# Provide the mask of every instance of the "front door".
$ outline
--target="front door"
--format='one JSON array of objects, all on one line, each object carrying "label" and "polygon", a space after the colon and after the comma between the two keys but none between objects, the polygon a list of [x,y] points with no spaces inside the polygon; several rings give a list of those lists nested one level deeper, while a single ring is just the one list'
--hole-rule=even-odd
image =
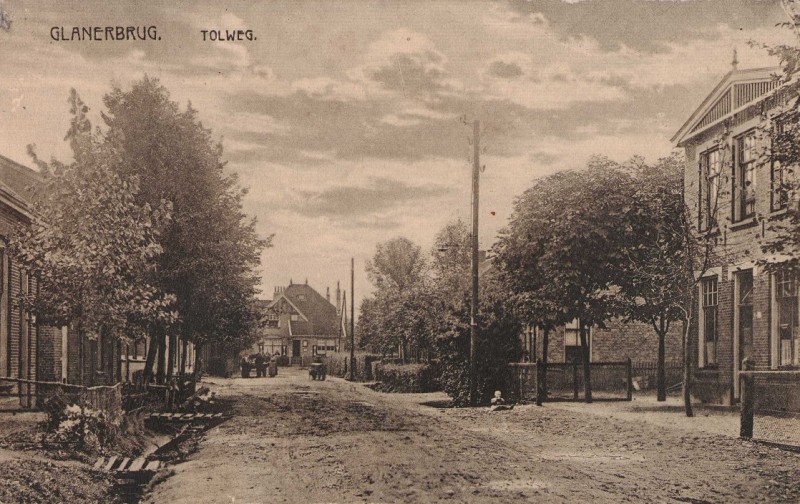
[{"label": "front door", "polygon": [[298,339],[296,339],[292,341],[292,357],[295,358],[299,358],[301,355],[301,341]]}]

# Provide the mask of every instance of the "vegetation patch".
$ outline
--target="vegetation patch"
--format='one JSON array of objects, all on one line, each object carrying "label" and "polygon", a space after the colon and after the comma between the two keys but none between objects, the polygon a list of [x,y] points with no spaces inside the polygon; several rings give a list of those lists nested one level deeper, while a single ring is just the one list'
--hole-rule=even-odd
[{"label": "vegetation patch", "polygon": [[383,363],[375,365],[375,375],[376,383],[371,388],[385,392],[418,393],[431,392],[441,390],[439,379],[440,370],[436,364],[398,364]]}]

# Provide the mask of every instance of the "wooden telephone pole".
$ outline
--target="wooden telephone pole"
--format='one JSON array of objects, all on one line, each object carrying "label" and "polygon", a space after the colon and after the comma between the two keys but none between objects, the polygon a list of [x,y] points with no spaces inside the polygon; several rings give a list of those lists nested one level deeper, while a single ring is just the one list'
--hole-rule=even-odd
[{"label": "wooden telephone pole", "polygon": [[479,217],[479,181],[480,167],[479,152],[480,128],[479,121],[475,120],[473,124],[473,141],[474,145],[472,179],[472,254],[471,266],[472,286],[470,312],[470,406],[477,406],[477,368],[476,363],[477,333],[478,329],[477,323],[479,277],[478,269],[479,255],[478,229]]},{"label": "wooden telephone pole", "polygon": [[354,336],[355,321],[354,320],[354,305],[355,301],[354,292],[354,258],[351,258],[351,304],[350,309],[351,313],[350,322],[350,377],[351,381],[356,379],[355,368],[355,359]]}]

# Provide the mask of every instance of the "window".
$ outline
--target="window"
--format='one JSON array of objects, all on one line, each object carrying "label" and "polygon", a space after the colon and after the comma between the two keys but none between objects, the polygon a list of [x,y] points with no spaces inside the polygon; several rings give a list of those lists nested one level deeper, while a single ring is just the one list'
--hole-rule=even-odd
[{"label": "window", "polygon": [[737,154],[736,171],[734,179],[733,202],[734,221],[739,221],[751,217],[755,215],[755,201],[756,197],[755,188],[755,162],[757,158],[757,146],[755,132],[750,132],[740,137],[736,140],[737,144]]},{"label": "window", "polygon": [[[580,333],[580,319],[576,319],[565,325],[564,336],[564,358],[565,362],[582,361]],[[587,329],[587,344],[591,349],[591,333],[588,327]],[[590,354],[589,360],[591,360],[591,351]]]},{"label": "window", "polygon": [[702,334],[703,364],[707,367],[713,367],[717,365],[717,354],[718,302],[718,282],[716,277],[702,280],[702,315],[703,319],[702,324]]},{"label": "window", "polygon": [[701,231],[706,231],[715,228],[717,224],[717,212],[719,193],[721,169],[722,165],[721,158],[721,153],[718,147],[700,154],[700,171],[701,183],[700,194],[699,225]]},{"label": "window", "polygon": [[788,140],[786,137],[786,125],[783,121],[776,124],[773,146],[770,172],[771,190],[771,211],[778,211],[787,208],[789,198],[786,174],[786,169],[780,158],[780,153],[775,151],[780,151],[782,144]]},{"label": "window", "polygon": [[318,340],[318,344],[314,346],[314,353],[317,355],[325,355],[329,352],[332,352],[336,350],[335,344],[335,340]]},{"label": "window", "polygon": [[798,365],[798,345],[800,344],[798,330],[798,303],[796,277],[790,270],[780,270],[775,275],[778,330],[779,338],[778,346],[778,365],[783,366]]},{"label": "window", "polygon": [[268,313],[266,317],[266,326],[269,327],[278,327],[279,322],[279,318],[277,313]]},{"label": "window", "polygon": [[298,321],[298,315],[296,314],[291,314],[290,318],[292,322],[293,321]]}]

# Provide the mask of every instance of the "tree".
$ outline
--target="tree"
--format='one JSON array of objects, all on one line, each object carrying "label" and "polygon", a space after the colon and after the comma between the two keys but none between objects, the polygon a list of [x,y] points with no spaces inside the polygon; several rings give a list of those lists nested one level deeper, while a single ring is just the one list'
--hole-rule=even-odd
[{"label": "tree", "polygon": [[399,237],[377,245],[375,254],[372,259],[367,261],[365,268],[370,282],[379,290],[389,290],[402,291],[418,284],[425,277],[427,270],[427,265],[420,247],[404,237]]},{"label": "tree", "polygon": [[[468,405],[470,398],[470,379],[469,374],[470,352],[471,254],[471,236],[464,221],[457,220],[443,227],[436,236],[432,254],[432,293],[427,304],[434,312],[430,323],[435,325],[433,332],[437,335],[435,340],[437,355],[442,367],[441,381],[444,389],[458,406]],[[487,403],[495,390],[507,390],[509,385],[505,371],[509,362],[518,361],[520,354],[518,337],[520,325],[509,299],[508,291],[494,272],[491,261],[487,261],[480,267],[483,271],[480,281],[480,303],[478,309],[478,336],[476,352],[477,358],[476,366],[478,402]]]},{"label": "tree", "polygon": [[686,289],[694,285],[693,268],[687,268],[687,255],[690,251],[688,246],[692,239],[685,213],[683,191],[683,177],[684,161],[682,156],[674,155],[660,160],[654,165],[648,165],[640,158],[634,158],[627,164],[635,179],[635,204],[638,210],[632,216],[632,240],[624,250],[627,259],[618,272],[617,281],[627,299],[626,320],[636,320],[652,326],[658,338],[657,367],[657,401],[666,401],[665,353],[666,337],[672,323],[684,320],[687,306],[691,304],[693,297]]},{"label": "tree", "polygon": [[[140,190],[136,196],[140,205],[169,200],[173,207],[172,218],[160,238],[162,249],[152,280],[159,288],[176,296],[176,307],[180,317],[179,331],[169,334],[171,351],[177,348],[177,337],[195,343],[199,350],[206,342],[224,343],[228,347],[242,348],[250,345],[259,316],[254,304],[259,278],[255,271],[262,250],[271,245],[271,237],[262,240],[256,233],[254,219],[248,219],[242,210],[242,198],[247,192],[240,188],[235,174],[227,174],[221,145],[213,141],[211,131],[203,126],[190,103],[183,112],[170,98],[168,91],[155,79],[146,77],[125,91],[116,86],[104,99],[107,110],[103,115],[107,128],[105,139],[122,157],[118,172],[123,176],[136,176],[140,181]],[[161,382],[173,369],[164,367],[165,328],[156,326],[157,347],[161,349],[156,380]],[[145,375],[152,375],[153,355],[149,355]]]},{"label": "tree", "polygon": [[586,170],[560,172],[540,180],[516,199],[508,227],[502,231],[494,250],[502,275],[517,299],[530,313],[541,312],[541,319],[550,326],[563,324],[575,319],[579,320],[586,402],[592,401],[587,332],[590,326],[604,327],[606,321],[623,313],[624,306],[618,292],[619,286],[615,277],[625,258],[624,250],[631,241],[632,225],[631,220],[637,208],[632,204],[636,187],[630,175],[605,158],[593,158]]},{"label": "tree", "polygon": [[88,108],[74,91],[70,95],[71,126],[65,138],[70,143],[74,160],[69,165],[54,160],[50,164],[39,160],[31,146],[29,150],[48,186],[38,196],[32,226],[18,229],[11,239],[11,252],[29,273],[41,282],[39,293],[31,293],[23,300],[42,323],[54,325],[73,325],[81,338],[106,338],[126,342],[143,335],[151,324],[157,323],[168,326],[176,320],[174,309],[175,298],[150,281],[150,276],[163,249],[159,242],[164,228],[170,223],[171,204],[160,200],[153,205],[137,202],[140,181],[134,176],[122,176],[116,171],[123,159],[121,153],[95,133],[87,117]]}]

